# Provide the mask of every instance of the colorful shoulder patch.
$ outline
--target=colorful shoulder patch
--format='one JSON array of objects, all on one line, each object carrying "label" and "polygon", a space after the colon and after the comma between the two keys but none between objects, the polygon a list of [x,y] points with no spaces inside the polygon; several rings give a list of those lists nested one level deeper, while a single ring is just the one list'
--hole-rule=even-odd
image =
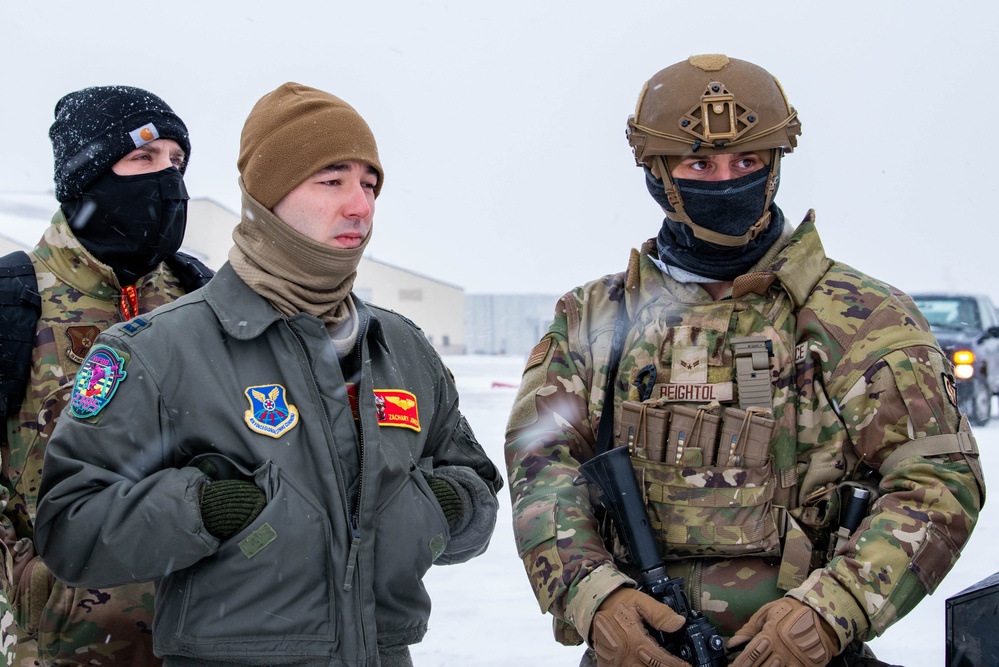
[{"label": "colorful shoulder patch", "polygon": [[374,396],[377,419],[380,426],[389,426],[409,428],[417,432],[421,431],[416,396],[408,391],[389,389],[374,389]]},{"label": "colorful shoulder patch", "polygon": [[125,361],[114,349],[104,345],[95,345],[91,350],[78,371],[69,405],[71,414],[77,418],[86,419],[97,415],[110,401],[120,384],[127,375],[124,369]]},{"label": "colorful shoulder patch", "polygon": [[287,402],[284,387],[280,385],[260,385],[247,388],[244,393],[250,404],[250,409],[244,413],[244,419],[251,430],[277,439],[284,433],[297,425],[299,418],[297,407]]},{"label": "colorful shoulder patch", "polygon": [[[373,389],[376,416],[379,426],[388,426],[408,428],[418,432],[421,430],[416,396],[410,392],[402,390],[386,389]],[[356,383],[347,383],[347,393],[351,409],[355,422],[359,419],[358,389]]]}]

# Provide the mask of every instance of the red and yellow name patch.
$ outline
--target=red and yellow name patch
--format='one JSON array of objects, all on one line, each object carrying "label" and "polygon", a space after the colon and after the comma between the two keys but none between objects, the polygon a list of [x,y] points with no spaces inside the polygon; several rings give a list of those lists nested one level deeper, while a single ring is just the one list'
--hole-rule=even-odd
[{"label": "red and yellow name patch", "polygon": [[[392,389],[373,389],[377,421],[380,426],[388,426],[408,428],[418,432],[421,430],[416,396],[408,391]],[[352,413],[356,420],[358,417],[358,411],[357,388],[356,384],[350,383],[347,387],[348,396]]]}]

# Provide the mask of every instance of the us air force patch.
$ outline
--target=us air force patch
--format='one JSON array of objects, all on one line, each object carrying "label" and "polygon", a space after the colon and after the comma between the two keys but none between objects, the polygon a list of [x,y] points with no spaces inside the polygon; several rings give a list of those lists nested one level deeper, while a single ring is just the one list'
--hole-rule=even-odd
[{"label": "us air force patch", "polygon": [[84,361],[77,374],[70,402],[70,413],[77,418],[86,419],[97,415],[110,401],[119,385],[127,377],[124,368],[125,360],[113,349],[103,344],[92,347],[89,355]]},{"label": "us air force patch", "polygon": [[82,363],[100,332],[97,326],[74,326],[68,327],[66,332],[70,342],[70,346],[66,351],[67,356],[74,361],[78,363]]},{"label": "us air force patch", "polygon": [[251,430],[271,437],[277,438],[297,424],[299,416],[296,406],[287,403],[285,395],[285,388],[280,385],[261,385],[247,388],[244,393],[250,404],[250,409],[244,413],[244,419]]}]

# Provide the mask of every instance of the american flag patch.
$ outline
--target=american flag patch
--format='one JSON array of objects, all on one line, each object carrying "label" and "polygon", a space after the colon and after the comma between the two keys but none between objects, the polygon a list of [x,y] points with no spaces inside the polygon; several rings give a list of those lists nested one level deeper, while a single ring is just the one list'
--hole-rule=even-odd
[{"label": "american flag patch", "polygon": [[551,337],[546,337],[537,344],[531,351],[526,363],[525,369],[529,369],[543,362],[547,355],[551,346]]}]

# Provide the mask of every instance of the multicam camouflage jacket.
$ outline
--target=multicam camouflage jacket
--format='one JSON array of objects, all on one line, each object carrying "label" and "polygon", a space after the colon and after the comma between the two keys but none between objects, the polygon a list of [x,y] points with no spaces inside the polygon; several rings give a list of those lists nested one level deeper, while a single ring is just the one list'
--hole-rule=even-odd
[{"label": "multicam camouflage jacket", "polygon": [[[638,405],[673,409],[676,422],[684,408],[702,408],[703,425],[714,419],[718,433],[740,432],[725,426],[730,413],[771,424],[760,460],[750,463],[728,453],[724,436],[715,456],[699,450],[652,456],[640,447],[631,456],[669,574],[683,577],[691,600],[725,636],[731,636],[762,605],[787,594],[811,605],[836,629],[841,647],[877,636],[932,592],[956,561],[975,524],[985,496],[975,442],[955,406],[950,368],[913,301],[893,288],[826,257],[811,213],[795,231],[787,230],[776,248],[750,273],[735,280],[728,297],[714,301],[700,285],[675,282],[653,263],[654,239],[632,254],[628,270],[579,287],[559,300],[553,324],[529,358],[507,430],[506,449],[516,542],[541,608],[555,617],[555,638],[568,645],[587,639],[594,611],[613,589],[634,583],[626,558],[587,485],[581,482],[579,464],[593,458],[617,319],[624,316],[628,324],[614,387],[615,432],[622,433],[622,407]],[[732,341],[752,336],[765,338],[769,368],[769,411],[741,413]],[[842,489],[863,484],[877,497],[857,530],[836,542]]]},{"label": "multicam camouflage jacket", "polygon": [[76,239],[60,209],[31,255],[42,299],[42,309],[36,332],[29,388],[18,414],[10,417],[6,426],[9,449],[3,452],[4,473],[14,492],[3,513],[6,546],[14,554],[12,603],[18,627],[18,664],[101,665],[157,665],[161,662],[152,655],[153,584],[132,585],[111,589],[75,589],[54,580],[34,552],[31,537],[45,448],[56,422],[68,402],[76,373],[98,334],[113,324],[129,319],[128,314],[144,313],[172,301],[185,292],[164,263],[136,285],[135,302],[129,304],[112,271],[95,260]]}]

